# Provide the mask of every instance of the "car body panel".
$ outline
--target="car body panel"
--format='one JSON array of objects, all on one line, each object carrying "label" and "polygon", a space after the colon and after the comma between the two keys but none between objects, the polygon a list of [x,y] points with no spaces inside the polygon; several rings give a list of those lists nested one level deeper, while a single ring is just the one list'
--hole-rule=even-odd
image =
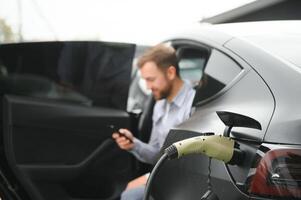
[{"label": "car body panel", "polygon": [[[212,133],[222,135],[226,127],[218,117],[215,111],[227,111],[248,116],[258,121],[261,125],[261,130],[236,127],[232,128],[230,135],[245,154],[244,160],[238,165],[229,165],[219,161],[212,161],[210,169],[212,189],[219,199],[278,199],[280,196],[264,196],[249,194],[248,183],[250,176],[256,169],[257,150],[261,147],[262,142],[277,144],[276,148],[282,148],[282,144],[294,144],[296,148],[300,148],[299,125],[300,108],[298,100],[300,93],[300,68],[295,64],[298,64],[298,57],[290,57],[290,52],[295,55],[294,48],[286,48],[294,42],[289,42],[285,49],[287,53],[282,55],[261,46],[251,38],[255,36],[260,39],[279,35],[284,38],[287,34],[291,39],[296,38],[298,43],[299,29],[293,30],[300,22],[281,22],[271,22],[273,29],[269,29],[269,22],[262,23],[246,23],[200,27],[171,38],[171,42],[178,38],[205,45],[212,49],[217,49],[230,57],[243,67],[241,74],[216,95],[200,104],[196,108],[190,119],[171,131],[168,139],[172,141],[178,137],[173,134],[180,134],[181,130],[201,133]],[[180,161],[175,161],[183,171],[191,169],[192,173],[188,175],[192,182],[196,181],[194,172],[198,174],[198,180],[202,186],[207,185],[208,171],[203,164],[208,162],[208,158],[201,155],[196,162],[189,155]],[[165,177],[177,176],[175,172],[171,175],[174,164],[166,164]],[[177,181],[187,185],[187,179],[178,177]],[[176,188],[180,188],[180,183],[175,184],[169,183]],[[206,190],[202,188],[198,191],[204,194]],[[195,169],[194,162],[202,169]],[[200,199],[198,195],[190,199]],[[189,195],[188,190],[182,193]],[[282,40],[280,46],[286,43]],[[272,47],[277,45],[273,43]]]},{"label": "car body panel", "polygon": [[[300,144],[301,142],[299,131],[300,112],[301,112],[298,99],[300,98],[301,90],[299,86],[301,84],[300,73],[300,68],[274,55],[274,56],[249,44],[248,45],[243,41],[236,39],[227,43],[226,46],[234,52],[239,52],[239,55],[254,68],[254,70],[260,74],[269,87],[276,101],[275,111],[269,128],[264,139],[267,142],[278,143],[280,138],[281,143],[294,144]],[[289,110],[290,110],[290,114],[285,114]]]}]

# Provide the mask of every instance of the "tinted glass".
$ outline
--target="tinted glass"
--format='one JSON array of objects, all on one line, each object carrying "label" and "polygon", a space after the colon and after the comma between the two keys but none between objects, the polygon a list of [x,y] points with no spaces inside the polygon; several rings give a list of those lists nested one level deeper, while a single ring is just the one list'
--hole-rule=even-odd
[{"label": "tinted glass", "polygon": [[224,54],[216,50],[212,50],[211,54],[204,71],[201,79],[198,86],[197,87],[196,96],[194,100],[194,105],[196,105],[201,102],[207,99],[208,99],[216,94],[220,91],[228,84],[240,73],[241,69],[241,67],[235,62],[230,58]]},{"label": "tinted glass", "polygon": [[94,42],[45,42],[41,43],[34,43],[12,44],[4,45],[0,46],[0,94],[11,94],[42,98],[53,99],[88,105],[109,107],[125,109],[126,105],[131,72],[132,61],[135,48],[135,45]]}]

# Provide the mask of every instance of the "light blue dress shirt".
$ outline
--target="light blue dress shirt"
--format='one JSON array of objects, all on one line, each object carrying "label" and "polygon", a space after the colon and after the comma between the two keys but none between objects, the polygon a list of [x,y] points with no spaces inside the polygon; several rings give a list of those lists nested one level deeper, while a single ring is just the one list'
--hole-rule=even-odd
[{"label": "light blue dress shirt", "polygon": [[145,143],[138,139],[134,137],[134,148],[129,152],[133,153],[136,158],[143,162],[151,164],[155,164],[157,160],[160,150],[163,144],[170,129],[175,127],[183,122],[189,118],[190,114],[195,91],[192,87],[190,83],[184,81],[184,83],[180,90],[171,103],[164,99],[160,100],[155,103],[152,119],[153,119],[153,123],[151,135],[149,143]]}]

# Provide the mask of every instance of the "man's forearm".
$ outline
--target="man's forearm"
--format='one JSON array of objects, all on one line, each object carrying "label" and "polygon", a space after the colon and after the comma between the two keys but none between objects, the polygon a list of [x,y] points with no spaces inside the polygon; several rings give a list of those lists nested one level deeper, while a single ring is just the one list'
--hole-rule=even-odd
[{"label": "man's forearm", "polygon": [[157,157],[158,154],[160,150],[161,149],[154,144],[148,144],[143,142],[136,138],[135,137],[133,141],[134,143],[134,148],[131,150],[130,151],[137,159],[143,162],[151,164],[155,164]]}]

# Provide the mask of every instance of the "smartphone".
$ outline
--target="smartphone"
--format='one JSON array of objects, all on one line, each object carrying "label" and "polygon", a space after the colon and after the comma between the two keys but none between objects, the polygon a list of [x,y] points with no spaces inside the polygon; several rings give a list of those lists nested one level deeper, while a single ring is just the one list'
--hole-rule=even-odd
[{"label": "smartphone", "polygon": [[130,138],[126,135],[123,133],[119,132],[119,130],[120,128],[114,125],[110,125],[108,126],[112,131],[113,132],[120,134],[119,135],[124,137],[130,141],[131,142],[133,142],[131,138]]}]

